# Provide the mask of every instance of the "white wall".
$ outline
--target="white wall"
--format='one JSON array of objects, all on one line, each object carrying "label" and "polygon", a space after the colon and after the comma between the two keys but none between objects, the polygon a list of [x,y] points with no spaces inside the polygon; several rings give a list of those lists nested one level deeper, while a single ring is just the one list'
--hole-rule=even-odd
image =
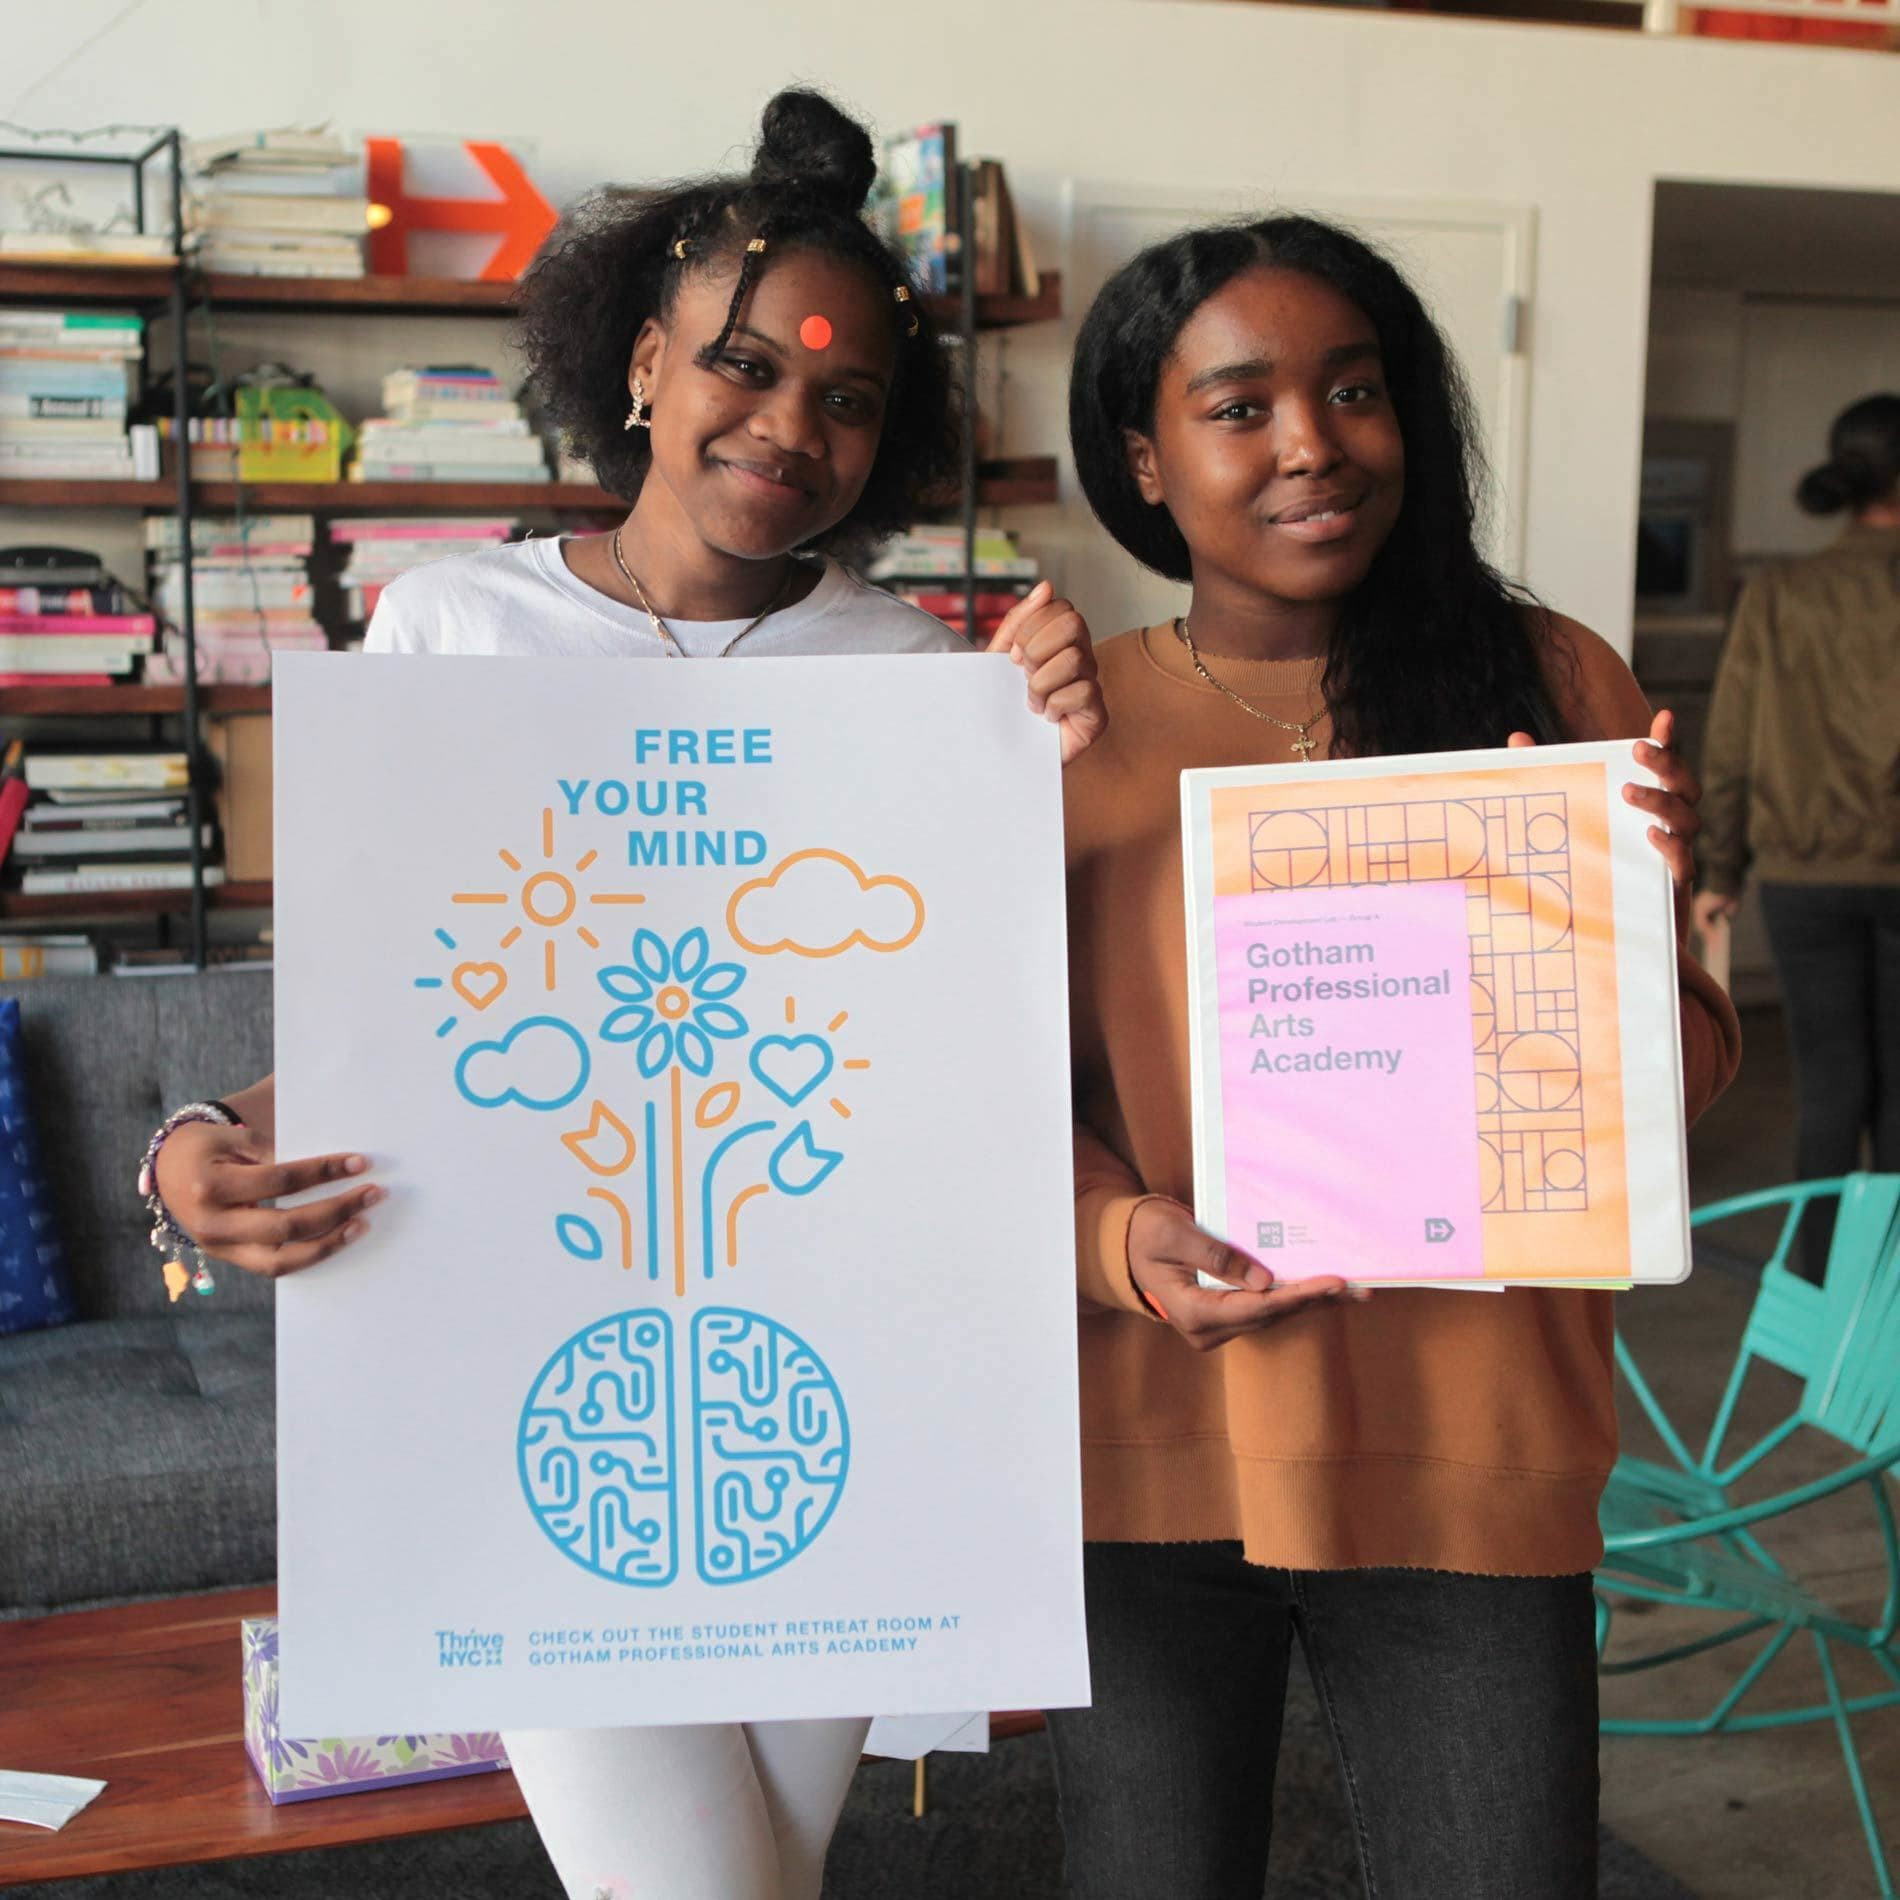
[{"label": "white wall", "polygon": [[[1157,0],[962,0],[953,8],[854,0],[726,0],[724,5],[606,7],[586,0],[469,0],[453,11],[432,0],[259,0],[237,9],[200,0],[68,0],[60,6],[10,10],[0,115],[50,126],[164,118],[201,133],[248,121],[332,118],[347,131],[456,132],[538,140],[537,179],[557,199],[609,175],[624,180],[691,171],[737,158],[764,97],[790,77],[818,80],[889,125],[954,116],[970,151],[1001,155],[1047,253],[1059,250],[1061,186],[1070,177],[1188,186],[1252,179],[1277,198],[1419,196],[1528,202],[1539,215],[1526,542],[1528,578],[1549,600],[1627,642],[1644,369],[1651,188],[1657,176],[1887,189],[1900,174],[1900,60],[1863,53],[1689,41],[1335,10]],[[1020,340],[1013,353],[1012,446],[1055,446],[1065,335]],[[1088,530],[1073,507],[1026,524],[1055,549]]]}]

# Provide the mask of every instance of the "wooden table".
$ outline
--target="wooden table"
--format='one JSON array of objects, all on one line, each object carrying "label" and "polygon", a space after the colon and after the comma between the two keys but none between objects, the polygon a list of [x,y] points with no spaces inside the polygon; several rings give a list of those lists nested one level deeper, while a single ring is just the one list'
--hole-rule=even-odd
[{"label": "wooden table", "polygon": [[0,1888],[31,1882],[357,1843],[517,1819],[527,1812],[512,1775],[504,1771],[272,1806],[243,1749],[240,1618],[275,1613],[276,1589],[267,1587],[0,1624],[0,1768],[104,1779],[105,1790],[57,1833],[0,1821]]}]

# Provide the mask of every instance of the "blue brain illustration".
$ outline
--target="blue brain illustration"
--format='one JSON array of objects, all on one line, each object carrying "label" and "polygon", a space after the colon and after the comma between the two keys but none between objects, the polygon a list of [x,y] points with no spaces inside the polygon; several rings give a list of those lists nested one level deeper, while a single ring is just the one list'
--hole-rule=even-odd
[{"label": "blue brain illustration", "polygon": [[831,1516],[842,1492],[849,1462],[849,1424],[841,1394],[824,1363],[802,1338],[777,1322],[736,1308],[713,1308],[700,1312],[693,1325],[693,1399],[698,1505],[698,1569],[709,1583],[735,1583],[764,1575],[785,1565],[812,1543]]},{"label": "blue brain illustration", "polygon": [[519,1472],[529,1505],[544,1532],[568,1558],[612,1581],[649,1589],[670,1584],[678,1574],[682,1494],[690,1491],[698,1572],[710,1584],[733,1584],[768,1575],[808,1548],[834,1514],[851,1455],[848,1416],[838,1387],[818,1354],[794,1332],[771,1319],[735,1307],[703,1309],[691,1328],[691,1446],[697,1481],[688,1487],[675,1439],[674,1331],[664,1309],[638,1309],[595,1322],[565,1342],[544,1365],[523,1409],[518,1446]]},{"label": "blue brain illustration", "polygon": [[524,1407],[518,1441],[518,1468],[530,1508],[546,1534],[574,1561],[610,1580],[645,1587],[663,1586],[677,1575],[678,1527],[671,1323],[663,1310],[629,1311],[592,1324],[563,1344],[543,1368]]}]

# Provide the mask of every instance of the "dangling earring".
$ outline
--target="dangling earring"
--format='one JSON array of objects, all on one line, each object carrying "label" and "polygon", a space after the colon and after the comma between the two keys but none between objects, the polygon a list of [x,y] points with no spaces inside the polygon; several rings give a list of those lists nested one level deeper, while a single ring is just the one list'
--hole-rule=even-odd
[{"label": "dangling earring", "polygon": [[649,408],[643,380],[636,374],[631,387],[632,405],[623,426],[623,430],[651,427]]}]

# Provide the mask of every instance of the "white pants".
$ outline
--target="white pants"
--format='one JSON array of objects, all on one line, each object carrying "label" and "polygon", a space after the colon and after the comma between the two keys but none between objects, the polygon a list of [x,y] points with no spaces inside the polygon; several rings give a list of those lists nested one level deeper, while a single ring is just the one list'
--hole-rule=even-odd
[{"label": "white pants", "polygon": [[819,1900],[825,1855],[864,1742],[868,1719],[588,1730],[510,1730],[503,1737],[510,1764],[569,1900]]}]

